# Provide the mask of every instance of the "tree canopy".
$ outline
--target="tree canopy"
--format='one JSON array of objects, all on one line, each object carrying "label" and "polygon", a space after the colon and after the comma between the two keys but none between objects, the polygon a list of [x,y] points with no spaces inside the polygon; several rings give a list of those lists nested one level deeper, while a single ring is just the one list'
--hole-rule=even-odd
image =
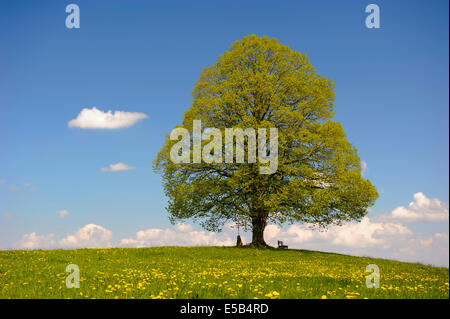
[{"label": "tree canopy", "polygon": [[[199,222],[206,230],[217,231],[227,222],[235,222],[253,231],[252,244],[258,246],[265,245],[263,234],[267,223],[311,223],[320,227],[360,219],[367,214],[367,208],[373,204],[379,195],[370,181],[362,177],[360,163],[356,148],[348,141],[341,124],[333,120],[334,82],[316,73],[307,56],[295,51],[273,39],[251,35],[233,43],[228,51],[217,59],[216,63],[203,69],[192,93],[193,101],[189,109],[185,112],[181,126],[189,131],[192,146],[193,120],[201,120],[202,127],[218,128],[224,136],[226,128],[278,128],[278,166],[273,174],[260,174],[261,162],[251,163],[204,162],[198,163],[173,163],[170,158],[170,150],[176,142],[168,136],[154,163],[155,170],[161,173],[165,192],[169,199],[168,210],[172,222],[191,218]],[[248,138],[244,147],[248,152]],[[220,148],[224,156],[226,148]]]}]

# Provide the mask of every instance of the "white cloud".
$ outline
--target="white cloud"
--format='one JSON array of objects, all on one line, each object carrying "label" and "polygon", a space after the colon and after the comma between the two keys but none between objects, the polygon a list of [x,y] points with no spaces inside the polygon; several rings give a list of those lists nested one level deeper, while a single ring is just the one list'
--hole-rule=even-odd
[{"label": "white cloud", "polygon": [[448,234],[442,233],[434,233],[431,237],[423,239],[421,236],[416,236],[410,239],[406,242],[397,243],[396,247],[391,254],[390,257],[405,261],[413,262],[417,262],[448,267],[449,257],[449,239]]},{"label": "white cloud", "polygon": [[198,231],[194,230],[191,226],[183,223],[179,223],[172,228],[163,229],[157,228],[151,228],[144,230],[137,231],[135,238],[125,238],[121,240],[120,245],[127,247],[165,246],[206,246],[210,245],[217,246],[230,246],[234,244],[234,242],[229,234],[223,233],[220,234],[212,232]]},{"label": "white cloud", "polygon": [[420,240],[420,242],[421,246],[426,247],[427,247],[433,243],[433,238],[431,237],[429,238],[424,240]]},{"label": "white cloud", "polygon": [[69,215],[69,212],[68,211],[64,209],[65,210],[62,210],[58,211],[58,216],[61,218],[63,218]]},{"label": "white cloud", "polygon": [[146,114],[137,112],[115,111],[108,110],[106,113],[94,107],[92,109],[84,108],[78,115],[75,119],[73,119],[68,123],[69,127],[76,127],[84,129],[113,129],[124,128],[129,127],[135,124],[139,121],[148,118]]},{"label": "white cloud", "polygon": [[0,178],[0,184],[1,184],[5,183],[5,179]]},{"label": "white cloud", "polygon": [[111,247],[112,232],[109,230],[101,226],[93,224],[88,224],[83,227],[73,234],[68,235],[59,241],[59,246],[66,248],[96,248]]},{"label": "white cloud", "polygon": [[114,172],[128,170],[132,170],[136,168],[137,167],[131,166],[120,162],[115,164],[110,164],[109,167],[105,167],[101,168],[101,171],[104,172]]},{"label": "white cloud", "polygon": [[51,248],[55,245],[54,234],[44,235],[37,235],[36,232],[31,232],[33,233],[23,235],[22,239],[17,243],[15,244],[16,248],[23,249],[46,249]]},{"label": "white cloud", "polygon": [[[369,256],[438,265],[443,266],[448,266],[449,254],[449,233],[439,232],[425,234],[421,233],[414,233],[408,228],[402,224],[388,219],[375,220],[367,216],[359,222],[349,222],[339,226],[330,226],[327,231],[319,231],[310,227],[312,225],[292,225],[281,228],[276,225],[267,225],[265,232],[266,243],[276,247],[277,240],[281,240],[291,248],[333,252],[359,256]],[[180,223],[172,227],[166,228],[151,228],[140,230],[133,236],[113,241],[113,235],[111,231],[99,225],[91,224],[86,225],[74,233],[66,236],[59,240],[55,239],[53,234],[47,235],[38,235],[34,232],[25,235],[15,247],[32,249],[41,248],[73,248],[118,247],[184,246],[234,246],[237,232],[232,223],[225,225],[223,233],[218,233],[195,230],[190,224]],[[241,235],[244,242],[249,242],[252,234],[241,230]]]},{"label": "white cloud", "polygon": [[362,160],[361,163],[361,174],[364,176],[368,169],[368,166],[366,161]]},{"label": "white cloud", "polygon": [[282,230],[279,226],[273,225],[266,226],[265,237],[269,243],[275,245],[277,240],[281,240],[296,244],[301,244],[307,242],[326,242],[334,246],[344,246],[354,248],[368,247],[388,243],[393,236],[403,236],[413,234],[410,230],[401,224],[391,223],[379,223],[373,222],[366,216],[358,223],[354,222],[345,224],[341,226],[331,226],[325,231],[319,231],[310,227],[313,225],[291,225],[286,230]]},{"label": "white cloud", "polygon": [[274,225],[267,225],[265,232],[266,242],[273,246],[277,245],[277,240],[281,240],[291,248],[325,251],[360,256],[367,256],[430,264],[449,267],[449,239],[447,233],[436,233],[427,236],[420,233],[414,233],[402,224],[387,222],[374,222],[366,217],[359,223],[350,223],[339,226],[331,226],[325,233],[314,230],[305,225],[293,225],[284,228]]},{"label": "white cloud", "polygon": [[436,198],[432,199],[427,198],[421,191],[413,195],[414,201],[409,204],[408,207],[400,206],[394,209],[388,217],[399,220],[412,221],[427,221],[434,222],[447,221],[449,217],[448,205]]},{"label": "white cloud", "polygon": [[449,239],[449,238],[448,234],[442,233],[436,233],[435,232],[434,237],[438,240],[448,241]]},{"label": "white cloud", "polygon": [[54,234],[44,235],[38,235],[34,232],[23,235],[22,239],[14,245],[16,249],[40,249],[63,248],[103,248],[112,247],[111,238],[112,240],[112,232],[109,230],[101,226],[93,224],[87,224],[79,229],[74,233],[66,236],[59,240],[56,240]]},{"label": "white cloud", "polygon": [[19,190],[19,187],[15,185],[12,185],[7,188],[11,191],[15,191]]}]

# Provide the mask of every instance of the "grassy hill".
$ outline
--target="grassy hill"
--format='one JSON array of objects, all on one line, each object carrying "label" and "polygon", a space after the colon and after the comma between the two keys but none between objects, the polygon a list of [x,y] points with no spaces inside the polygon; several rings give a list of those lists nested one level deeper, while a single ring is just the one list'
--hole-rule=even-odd
[{"label": "grassy hill", "polygon": [[[387,260],[299,250],[284,250],[219,247],[155,247],[138,249],[130,248],[58,250],[0,251],[0,298],[271,298],[449,298],[449,269]],[[66,289],[66,266],[70,264],[78,264],[80,271],[80,288]],[[380,288],[367,288],[365,282],[368,275],[365,271],[368,264],[377,264],[380,270]]]}]

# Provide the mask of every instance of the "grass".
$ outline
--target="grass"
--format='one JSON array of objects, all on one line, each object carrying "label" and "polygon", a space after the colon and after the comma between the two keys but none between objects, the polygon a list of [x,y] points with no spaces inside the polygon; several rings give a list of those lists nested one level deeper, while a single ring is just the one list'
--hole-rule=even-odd
[{"label": "grass", "polygon": [[[151,248],[126,248],[59,250],[0,251],[0,298],[251,298],[424,298],[449,298],[449,269],[425,265],[370,258],[300,250],[286,250],[219,247],[155,247]],[[67,289],[65,282],[68,275],[65,271],[68,264],[78,264],[80,271],[80,288]],[[368,275],[365,271],[368,264],[377,264],[380,270],[380,288],[367,288],[365,282]]]}]

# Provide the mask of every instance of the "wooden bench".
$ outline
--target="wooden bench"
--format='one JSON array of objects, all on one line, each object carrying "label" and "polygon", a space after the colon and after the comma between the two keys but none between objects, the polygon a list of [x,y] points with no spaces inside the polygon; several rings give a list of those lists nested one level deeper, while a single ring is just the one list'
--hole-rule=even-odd
[{"label": "wooden bench", "polygon": [[288,246],[283,244],[283,241],[278,241],[278,249],[288,249]]}]

